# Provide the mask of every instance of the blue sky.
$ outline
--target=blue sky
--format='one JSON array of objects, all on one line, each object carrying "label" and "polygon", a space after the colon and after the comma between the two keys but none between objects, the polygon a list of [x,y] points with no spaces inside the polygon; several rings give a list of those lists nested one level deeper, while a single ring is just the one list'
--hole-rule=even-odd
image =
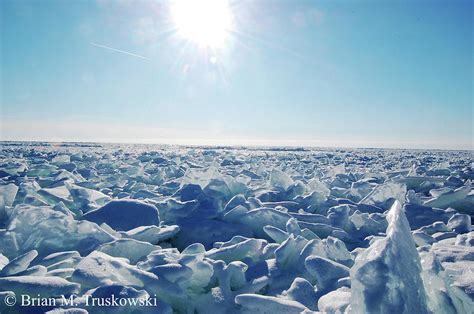
[{"label": "blue sky", "polygon": [[232,144],[435,148],[473,148],[473,22],[472,1],[230,1],[232,28],[220,47],[202,47],[178,34],[171,18],[170,1],[0,1],[1,61],[1,129],[0,138],[6,140],[142,142],[192,144]]}]

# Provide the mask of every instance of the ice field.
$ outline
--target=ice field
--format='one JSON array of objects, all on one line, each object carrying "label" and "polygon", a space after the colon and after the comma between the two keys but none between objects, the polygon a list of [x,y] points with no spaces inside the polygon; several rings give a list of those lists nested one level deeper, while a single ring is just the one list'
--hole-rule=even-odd
[{"label": "ice field", "polygon": [[[0,156],[0,313],[345,313],[474,313],[474,235],[470,219],[474,216],[473,151],[429,151],[419,150],[191,147],[141,145],[3,142]],[[143,304],[102,304],[98,301],[115,299],[147,301]],[[25,294],[31,297],[27,305],[20,302]],[[16,304],[7,303],[15,298]]]}]

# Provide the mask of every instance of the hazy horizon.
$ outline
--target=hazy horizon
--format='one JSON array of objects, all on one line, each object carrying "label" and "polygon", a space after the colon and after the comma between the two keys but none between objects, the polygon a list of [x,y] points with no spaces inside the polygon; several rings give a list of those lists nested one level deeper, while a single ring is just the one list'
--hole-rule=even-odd
[{"label": "hazy horizon", "polygon": [[421,147],[417,147],[409,145],[401,146],[370,146],[368,142],[361,145],[351,145],[347,144],[337,145],[333,143],[321,141],[306,142],[286,141],[283,142],[270,140],[252,141],[226,140],[217,140],[213,139],[203,140],[190,139],[172,140],[164,139],[160,141],[124,141],[102,140],[66,140],[68,141],[45,139],[37,139],[31,140],[27,139],[13,140],[4,140],[0,139],[0,143],[29,143],[42,144],[42,143],[55,145],[58,144],[87,144],[110,145],[135,145],[152,146],[156,145],[161,146],[194,147],[219,148],[217,147],[267,149],[265,148],[301,149],[315,150],[336,149],[346,149],[350,150],[365,149],[399,150],[426,151],[474,151],[472,148],[453,148],[449,147],[445,148]]},{"label": "hazy horizon", "polygon": [[472,69],[473,39],[472,2],[468,1],[359,1],[206,1],[196,2],[170,1],[46,1],[2,1],[0,5],[1,45],[0,68],[0,140],[21,141],[142,143],[159,144],[295,146],[316,147],[356,147],[458,149],[474,150]]}]

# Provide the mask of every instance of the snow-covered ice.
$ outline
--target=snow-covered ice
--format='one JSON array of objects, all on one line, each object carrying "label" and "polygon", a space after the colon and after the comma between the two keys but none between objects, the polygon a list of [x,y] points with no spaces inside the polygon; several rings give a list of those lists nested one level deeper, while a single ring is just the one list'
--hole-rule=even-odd
[{"label": "snow-covered ice", "polygon": [[[3,142],[0,157],[0,313],[262,313],[471,313],[474,306],[474,234],[471,221],[474,214],[473,157],[470,151],[425,151],[419,150],[198,147],[143,145],[18,143]],[[13,295],[25,294],[60,300],[62,296],[71,297],[75,302],[37,305],[25,308],[18,304],[9,308],[3,301]],[[151,306],[129,305],[104,309],[87,303],[91,299],[111,297],[156,300]]]}]

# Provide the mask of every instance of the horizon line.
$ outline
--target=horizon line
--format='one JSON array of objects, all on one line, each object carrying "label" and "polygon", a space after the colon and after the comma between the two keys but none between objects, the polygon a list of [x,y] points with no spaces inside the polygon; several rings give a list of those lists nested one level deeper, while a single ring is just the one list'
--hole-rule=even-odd
[{"label": "horizon line", "polygon": [[[21,139],[23,140],[0,139],[0,143],[42,143],[55,144],[59,143],[82,144],[111,144],[134,145],[155,145],[170,146],[189,147],[242,148],[248,147],[255,148],[281,148],[296,149],[300,148],[307,149],[374,149],[401,150],[422,150],[445,151],[466,151],[474,152],[474,148],[447,148],[425,147],[413,147],[389,146],[383,147],[366,145],[368,146],[348,145],[327,145],[329,146],[310,144],[271,144],[267,142],[275,142],[275,140],[259,140],[247,143],[230,143],[224,144],[225,141],[221,140],[212,139],[209,141],[218,141],[223,143],[205,143],[205,140],[194,139],[174,140],[150,141],[138,141],[134,142],[130,141],[96,140],[68,140],[62,141],[47,139],[49,140],[40,140],[36,139],[32,140]],[[291,140],[281,141],[284,142],[291,142]],[[196,141],[200,141],[202,143],[196,143]],[[264,143],[255,143],[257,142],[266,142]],[[190,141],[194,141],[194,143],[188,142]]]}]

